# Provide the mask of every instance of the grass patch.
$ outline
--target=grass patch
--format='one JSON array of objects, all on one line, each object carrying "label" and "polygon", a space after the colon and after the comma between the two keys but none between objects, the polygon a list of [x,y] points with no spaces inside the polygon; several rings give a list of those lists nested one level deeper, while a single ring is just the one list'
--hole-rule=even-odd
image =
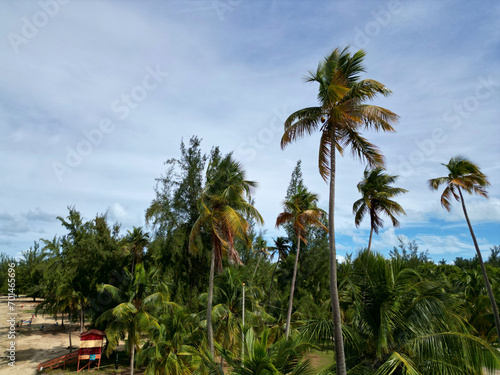
[{"label": "grass patch", "polygon": [[316,373],[329,367],[334,363],[333,359],[335,354],[333,350],[323,349],[314,349],[316,350],[311,350],[307,357],[311,362],[311,364]]}]

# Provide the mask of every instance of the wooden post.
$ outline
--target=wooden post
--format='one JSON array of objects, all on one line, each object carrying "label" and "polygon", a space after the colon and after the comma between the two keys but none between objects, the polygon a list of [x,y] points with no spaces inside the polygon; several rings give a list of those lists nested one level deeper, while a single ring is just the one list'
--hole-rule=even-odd
[{"label": "wooden post", "polygon": [[245,283],[242,284],[243,291],[242,310],[242,342],[241,357],[242,365],[243,367],[244,355],[244,347],[245,335],[244,331],[245,317]]}]

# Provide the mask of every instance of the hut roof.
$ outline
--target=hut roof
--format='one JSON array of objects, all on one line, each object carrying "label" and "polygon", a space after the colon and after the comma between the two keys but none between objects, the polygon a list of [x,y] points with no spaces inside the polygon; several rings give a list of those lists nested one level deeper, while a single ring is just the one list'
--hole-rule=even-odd
[{"label": "hut roof", "polygon": [[87,337],[85,336],[91,335],[104,337],[105,336],[105,332],[96,329],[92,329],[92,330],[85,332],[81,334],[80,333],[80,338]]}]

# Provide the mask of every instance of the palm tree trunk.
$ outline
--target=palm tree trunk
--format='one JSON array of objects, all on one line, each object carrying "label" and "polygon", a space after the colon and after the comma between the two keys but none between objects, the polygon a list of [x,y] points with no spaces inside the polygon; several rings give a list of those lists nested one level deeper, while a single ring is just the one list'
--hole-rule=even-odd
[{"label": "palm tree trunk", "polygon": [[298,241],[297,246],[297,250],[292,280],[291,287],[287,317],[285,332],[285,338],[287,339],[289,336],[290,330],[291,318],[293,302],[293,298],[295,287],[297,271],[298,267],[298,263],[300,252],[300,229],[298,229],[297,234],[297,239]]},{"label": "palm tree trunk", "polygon": [[372,239],[373,231],[373,227],[371,227],[370,232],[369,241],[367,251],[369,255],[370,252]]},{"label": "palm tree trunk", "polygon": [[80,333],[83,333],[84,331],[84,318],[83,301],[80,305]]},{"label": "palm tree trunk", "polygon": [[278,259],[272,273],[271,280],[268,297],[267,305],[269,308],[271,296],[273,283],[274,282],[274,278],[275,272],[280,261],[280,259]]},{"label": "palm tree trunk", "polygon": [[65,312],[61,311],[61,327],[64,328],[64,313]]},{"label": "palm tree trunk", "polygon": [[261,259],[263,258],[261,257],[263,256],[259,255],[259,258],[253,274],[252,276],[251,283],[250,282],[251,286],[253,286],[253,280],[255,275]]},{"label": "palm tree trunk", "polygon": [[134,366],[135,348],[135,344],[132,344],[131,348],[130,365],[130,375],[133,375],[134,373]]},{"label": "palm tree trunk", "polygon": [[335,157],[336,151],[335,147],[336,143],[335,136],[335,128],[333,125],[331,133],[330,177],[329,218],[329,250],[330,272],[330,291],[333,317],[336,360],[337,375],[347,375],[346,369],[344,349],[343,343],[341,315],[340,311],[339,298],[337,283],[337,269],[336,258],[335,235],[334,218],[335,196]]},{"label": "palm tree trunk", "polygon": [[497,339],[500,345],[500,319],[498,309],[487,274],[481,253],[474,233],[467,213],[462,193],[459,186],[458,189],[460,196],[463,210],[473,241],[480,264],[484,280],[489,297],[493,312],[494,319],[497,333]]},{"label": "palm tree trunk", "polygon": [[212,249],[211,260],[209,280],[209,286],[207,306],[207,332],[209,348],[212,357],[214,357],[214,340],[213,336],[212,317],[212,311],[213,289],[214,280],[215,258],[215,248]]},{"label": "palm tree trunk", "polygon": [[72,326],[71,313],[71,309],[69,312],[69,338],[70,354],[72,351],[72,341],[71,332]]}]

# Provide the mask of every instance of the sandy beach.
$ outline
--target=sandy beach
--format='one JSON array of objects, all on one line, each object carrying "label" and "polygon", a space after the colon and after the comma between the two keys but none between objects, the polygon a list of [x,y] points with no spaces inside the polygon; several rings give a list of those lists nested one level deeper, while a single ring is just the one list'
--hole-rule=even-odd
[{"label": "sandy beach", "polygon": [[[27,321],[31,318],[35,308],[39,302],[33,302],[33,298],[20,298],[15,300],[15,311],[10,311],[6,295],[0,298],[0,314],[1,318],[0,331],[0,374],[19,375],[30,375],[35,374],[38,364],[53,358],[69,353],[69,337],[68,333],[69,325],[66,321],[64,331],[61,326],[60,315],[58,319],[59,326],[56,326],[56,320],[50,316],[38,314],[33,320],[31,325],[25,323],[21,326],[15,328],[15,339],[9,339],[9,334],[10,324],[8,320],[15,316],[16,322],[20,320]],[[15,342],[15,359],[14,366],[10,366],[8,357],[10,351],[11,341]],[[72,341],[73,346],[78,346],[79,342],[79,332],[73,324]]]}]

